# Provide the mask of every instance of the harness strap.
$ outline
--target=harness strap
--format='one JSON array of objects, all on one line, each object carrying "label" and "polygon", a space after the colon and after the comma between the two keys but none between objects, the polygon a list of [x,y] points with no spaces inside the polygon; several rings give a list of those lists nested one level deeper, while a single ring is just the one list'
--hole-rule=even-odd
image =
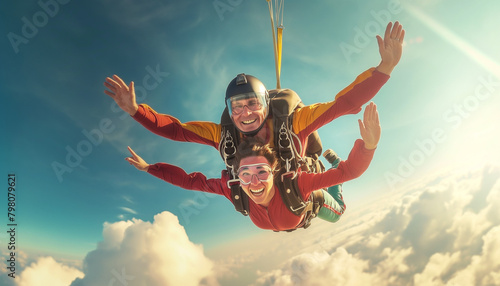
[{"label": "harness strap", "polygon": [[[279,173],[275,180],[275,184],[278,188],[283,201],[291,212],[298,216],[304,215],[304,219],[296,228],[307,227],[310,225],[312,218],[316,217],[319,210],[323,203],[317,203],[315,197],[323,196],[321,191],[316,191],[307,200],[303,200],[296,178],[298,169],[303,167],[304,171],[313,172],[323,171],[324,167],[317,154],[321,153],[321,142],[317,133],[315,139],[309,142],[305,158],[301,158],[302,148],[300,145],[298,151],[293,140],[295,135],[292,130],[293,110],[302,105],[297,94],[290,90],[270,90],[270,97],[273,99],[270,104],[270,111],[273,117],[273,127],[275,132],[274,143],[281,166]],[[240,140],[240,134],[233,124],[226,107],[221,118],[221,124],[222,130],[219,148],[221,155],[225,162],[230,179],[227,183],[231,191],[231,198],[236,210],[244,215],[249,215],[249,198],[241,188],[233,167],[237,147]],[[312,142],[317,143],[312,146]]]},{"label": "harness strap", "polygon": [[239,143],[239,135],[233,125],[227,122],[229,116],[227,108],[226,108],[222,116],[222,122],[227,124],[221,124],[222,128],[221,141],[219,147],[220,152],[224,160],[229,175],[229,179],[227,183],[228,186],[231,190],[231,198],[236,210],[246,216],[249,214],[248,197],[240,187],[240,183],[236,176],[234,168],[234,163],[237,146]]},{"label": "harness strap", "polygon": [[[249,214],[248,207],[248,196],[242,192],[238,179],[233,179],[229,181],[228,182],[228,186],[230,187],[232,200],[236,210],[246,216],[250,215]],[[230,181],[238,181],[235,183]]]},{"label": "harness strap", "polygon": [[313,218],[317,217],[318,214],[325,201],[324,197],[323,192],[322,190],[317,190],[312,192],[309,198],[312,207],[310,212],[307,213],[303,221],[303,224],[299,227],[303,227],[304,229],[309,227]]},{"label": "harness strap", "polygon": [[[318,214],[321,208],[324,204],[324,198],[322,190],[313,191],[308,200],[308,206],[305,210],[305,214],[304,217],[297,227],[293,229],[285,230],[286,232],[290,232],[294,231],[299,228],[304,228],[304,229],[308,228],[311,224],[313,218],[317,217]],[[280,232],[275,230],[274,232]]]},{"label": "harness strap", "polygon": [[299,191],[299,190],[296,178],[296,171],[291,171],[281,175],[281,181],[278,187],[282,196],[283,200],[288,207],[291,212],[298,216],[303,214],[312,207],[309,202],[304,202]]},{"label": "harness strap", "polygon": [[291,126],[292,119],[291,112],[295,107],[288,104],[281,110],[277,110],[282,112],[281,114],[275,113],[273,114],[274,126],[275,130],[278,130],[278,134],[275,137],[275,145],[281,165],[280,173],[282,178],[277,183],[280,194],[284,202],[292,213],[299,216],[305,213],[309,203],[303,200],[300,191],[298,187],[296,178],[299,165],[299,154],[295,149],[293,141]]}]

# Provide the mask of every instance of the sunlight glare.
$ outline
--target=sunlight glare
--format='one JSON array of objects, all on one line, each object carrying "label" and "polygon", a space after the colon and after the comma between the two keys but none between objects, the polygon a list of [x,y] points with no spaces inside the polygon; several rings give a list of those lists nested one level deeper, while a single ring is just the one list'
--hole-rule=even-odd
[{"label": "sunlight glare", "polygon": [[404,6],[406,6],[408,12],[417,19],[452,45],[462,51],[466,55],[495,76],[500,79],[500,65],[477,49],[458,36],[450,30],[439,23],[427,15],[419,9],[412,5],[408,4]]}]

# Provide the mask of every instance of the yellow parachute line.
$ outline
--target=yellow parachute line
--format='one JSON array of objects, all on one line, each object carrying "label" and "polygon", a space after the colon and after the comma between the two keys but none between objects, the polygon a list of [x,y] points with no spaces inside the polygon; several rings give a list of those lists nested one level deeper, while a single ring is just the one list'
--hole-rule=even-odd
[{"label": "yellow parachute line", "polygon": [[[283,28],[284,30],[283,24],[283,20],[284,0],[275,0],[276,12],[275,11],[276,19],[276,25],[273,16],[273,7],[272,0],[266,0],[268,4],[270,15],[272,29],[273,45],[274,49],[275,65],[277,84],[276,88],[280,89],[281,62],[282,56],[282,50]],[[276,27],[277,23],[280,23],[279,27]]]},{"label": "yellow parachute line", "polygon": [[281,72],[281,68],[282,50],[282,40],[283,28],[284,27],[280,26],[277,31],[277,54],[278,54],[277,59],[278,61],[277,63],[278,75],[280,79]]}]

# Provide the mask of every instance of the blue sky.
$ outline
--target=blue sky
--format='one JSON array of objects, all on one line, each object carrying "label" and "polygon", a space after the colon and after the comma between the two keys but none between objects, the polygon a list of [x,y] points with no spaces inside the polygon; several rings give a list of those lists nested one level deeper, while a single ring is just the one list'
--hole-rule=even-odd
[{"label": "blue sky", "polygon": [[[212,250],[228,242],[263,233],[246,218],[235,212],[228,201],[173,187],[128,165],[124,159],[129,145],[149,163],[166,162],[178,165],[189,172],[201,171],[210,177],[217,177],[224,166],[215,149],[194,144],[173,142],[152,134],[114,106],[112,99],[103,94],[105,77],[116,74],[142,88],[138,94],[140,103],[147,103],[159,112],[170,114],[185,122],[195,120],[218,121],[224,105],[223,96],[228,82],[237,74],[243,72],[257,76],[271,89],[276,84],[268,9],[265,1],[101,1],[54,1],[2,2],[0,31],[4,36],[1,46],[0,93],[3,97],[1,174],[15,173],[18,180],[16,218],[19,226],[18,241],[22,250],[32,256],[43,255],[80,260],[102,240],[103,223],[135,219],[151,222],[156,214],[167,210],[177,216],[191,241]],[[306,105],[330,100],[360,73],[380,62],[374,34],[383,34],[386,20],[399,20],[407,31],[402,59],[388,82],[374,99],[380,111],[383,136],[371,167],[362,177],[344,185],[346,201],[355,206],[432,172],[458,166],[479,164],[500,159],[494,125],[498,121],[500,62],[498,33],[500,2],[492,0],[480,2],[443,0],[395,1],[342,1],[312,4],[307,1],[285,1],[283,62],[281,84],[298,92]],[[359,134],[356,121],[361,115],[350,115],[339,119],[319,130],[324,147],[332,148],[345,158]],[[2,196],[2,230],[6,223],[6,196]],[[216,10],[220,3],[226,3],[227,11]],[[2,231],[1,244],[8,236]]]}]

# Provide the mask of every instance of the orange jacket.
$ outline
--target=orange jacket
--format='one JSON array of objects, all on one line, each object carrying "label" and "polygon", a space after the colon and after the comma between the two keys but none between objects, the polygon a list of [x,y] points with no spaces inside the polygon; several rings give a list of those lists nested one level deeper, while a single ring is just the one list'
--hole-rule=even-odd
[{"label": "orange jacket", "polygon": [[[358,76],[355,81],[338,93],[333,101],[309,105],[295,110],[293,116],[293,130],[298,137],[302,146],[306,146],[308,136],[313,132],[322,126],[343,115],[358,113],[363,105],[373,98],[380,89],[388,80],[389,76],[383,73],[379,72],[374,68],[370,68]],[[175,141],[192,142],[208,145],[218,149],[221,138],[221,125],[217,123],[202,121],[195,121],[183,123],[173,116],[158,113],[146,104],[141,104],[137,113],[132,117],[137,121],[153,133]],[[268,118],[266,123],[269,127],[271,131],[273,130],[272,118]],[[273,146],[273,136],[274,132],[271,132],[269,142]],[[304,153],[306,148],[302,148]]]}]

